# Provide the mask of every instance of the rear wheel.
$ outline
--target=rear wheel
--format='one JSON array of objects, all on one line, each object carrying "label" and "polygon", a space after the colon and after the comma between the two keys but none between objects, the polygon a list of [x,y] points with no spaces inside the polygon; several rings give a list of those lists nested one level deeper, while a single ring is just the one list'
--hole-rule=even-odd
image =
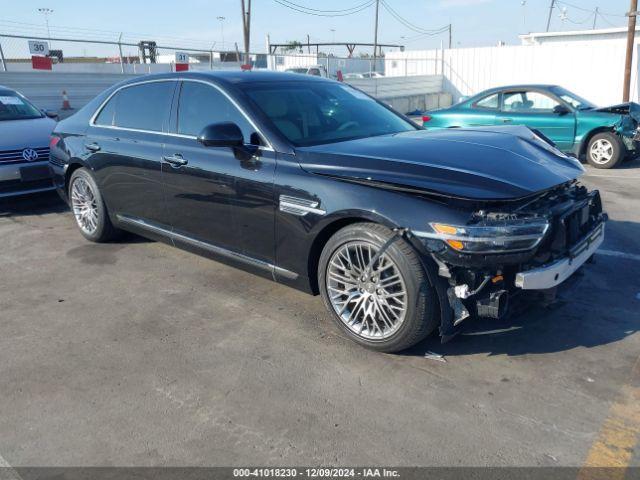
[{"label": "rear wheel", "polygon": [[625,155],[625,148],[622,142],[618,136],[611,132],[603,132],[595,135],[590,139],[587,149],[587,159],[589,163],[596,168],[603,169],[607,169],[614,168],[622,159]]},{"label": "rear wheel", "polygon": [[421,263],[415,252],[403,238],[396,238],[385,250],[385,244],[395,233],[380,224],[362,223],[346,227],[336,233],[325,246],[321,255],[319,269],[319,285],[324,302],[340,329],[351,339],[371,349],[390,353],[406,349],[422,340],[437,327],[439,322],[435,290],[429,283]]},{"label": "rear wheel", "polygon": [[120,231],[113,226],[111,222],[105,205],[96,183],[88,169],[84,168],[79,168],[73,172],[69,184],[69,197],[72,210],[78,227],[82,235],[89,240],[95,242],[105,242],[114,239],[119,235]]}]

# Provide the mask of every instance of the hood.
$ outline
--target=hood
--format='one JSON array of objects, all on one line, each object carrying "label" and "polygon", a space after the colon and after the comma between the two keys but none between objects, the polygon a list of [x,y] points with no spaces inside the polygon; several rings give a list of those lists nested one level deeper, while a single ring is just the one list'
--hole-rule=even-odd
[{"label": "hood", "polygon": [[606,107],[598,108],[591,110],[596,112],[609,113],[623,115],[629,115],[636,121],[640,122],[640,104],[633,102],[629,102],[620,104]]},{"label": "hood", "polygon": [[48,147],[50,135],[56,124],[55,121],[47,117],[42,118],[19,120],[0,121],[0,150],[16,150],[26,148],[37,148]]},{"label": "hood", "polygon": [[585,171],[576,159],[568,157],[538,137],[528,128],[520,126],[507,126],[429,131],[420,130],[296,149],[301,167],[310,172],[358,182],[384,183],[396,187],[402,186],[432,193],[462,198],[485,200],[508,200],[527,196],[575,179]]}]

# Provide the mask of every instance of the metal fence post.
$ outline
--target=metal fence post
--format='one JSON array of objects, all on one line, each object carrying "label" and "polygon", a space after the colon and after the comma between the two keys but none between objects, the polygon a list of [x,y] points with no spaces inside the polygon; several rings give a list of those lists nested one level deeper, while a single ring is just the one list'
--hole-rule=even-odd
[{"label": "metal fence post", "polygon": [[121,32],[118,41],[119,53],[119,57],[121,68],[121,73],[123,74],[125,73],[124,66],[124,61],[123,57],[121,40],[122,38],[122,34]]},{"label": "metal fence post", "polygon": [[6,72],[7,70],[6,61],[5,59],[1,41],[0,42],[0,62],[2,63],[3,71]]}]

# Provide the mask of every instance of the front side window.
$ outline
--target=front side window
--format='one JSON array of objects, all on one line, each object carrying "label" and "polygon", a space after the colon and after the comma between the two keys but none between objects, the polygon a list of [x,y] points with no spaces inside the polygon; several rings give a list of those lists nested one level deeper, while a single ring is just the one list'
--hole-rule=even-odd
[{"label": "front side window", "polygon": [[306,146],[343,141],[351,139],[398,133],[418,128],[365,94],[347,85],[335,83],[310,81],[308,82],[284,82],[277,84],[246,84],[241,87],[255,104],[287,139],[297,146]]},{"label": "front side window", "polygon": [[535,91],[524,91],[520,92],[509,92],[504,94],[503,110],[507,112],[534,113],[545,113],[552,112],[559,102],[553,98],[543,93]]},{"label": "front side window", "polygon": [[96,125],[114,125],[118,127],[157,132],[162,132],[164,124],[168,119],[175,82],[152,82],[123,88],[115,94],[103,108],[98,115],[95,122]]},{"label": "front side window", "polygon": [[252,139],[255,130],[244,116],[226,96],[214,87],[202,83],[185,81],[182,85],[179,101],[177,133],[182,134],[196,136],[208,125],[216,123],[232,122],[239,126],[243,134],[246,143],[256,143]]},{"label": "front side window", "polygon": [[19,95],[15,92],[10,90],[0,90],[0,121],[7,120],[20,120],[42,118],[43,114],[34,106],[23,97]]},{"label": "front side window", "polygon": [[583,98],[561,87],[553,87],[553,92],[557,95],[563,100],[568,103],[573,107],[579,110],[587,110],[591,109],[596,108],[595,104],[594,104]]}]

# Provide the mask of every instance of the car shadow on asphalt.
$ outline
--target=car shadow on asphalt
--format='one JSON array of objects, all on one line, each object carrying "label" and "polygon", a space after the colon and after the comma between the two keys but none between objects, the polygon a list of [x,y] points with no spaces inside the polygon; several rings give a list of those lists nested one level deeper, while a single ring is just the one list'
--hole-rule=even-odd
[{"label": "car shadow on asphalt", "polygon": [[[479,354],[515,356],[533,354],[543,354],[566,351],[576,348],[590,348],[618,342],[640,330],[640,315],[609,311],[605,313],[591,310],[590,315],[583,303],[576,306],[571,299],[561,298],[553,305],[545,307],[530,304],[526,312],[512,315],[503,320],[471,319],[461,329],[459,334],[446,344],[441,344],[439,336],[432,336],[400,355],[423,356],[428,353],[435,352],[446,357]],[[602,310],[608,310],[604,305]]]},{"label": "car shadow on asphalt", "polygon": [[55,213],[62,213],[69,210],[68,206],[64,203],[57,193],[52,191],[47,192],[25,195],[0,199],[0,217],[40,215]]},{"label": "car shadow on asphalt", "polygon": [[[71,213],[69,207],[60,197],[56,192],[46,192],[0,199],[0,219],[5,218],[14,218],[55,214]],[[153,240],[142,237],[129,232],[125,232],[115,243],[128,244],[153,242]]]}]

